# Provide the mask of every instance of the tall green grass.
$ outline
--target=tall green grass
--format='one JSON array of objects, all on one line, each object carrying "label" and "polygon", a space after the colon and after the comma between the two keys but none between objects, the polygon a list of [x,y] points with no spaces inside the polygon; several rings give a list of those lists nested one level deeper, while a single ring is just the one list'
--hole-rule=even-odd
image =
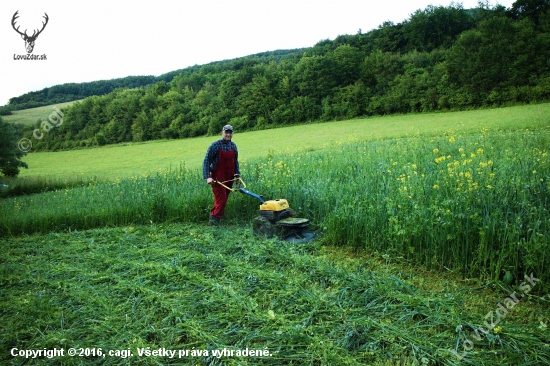
[{"label": "tall green grass", "polygon": [[335,146],[321,153],[299,156],[266,166],[259,177],[278,194],[287,196],[293,204],[306,208],[304,213],[323,225],[326,243],[334,245],[344,245],[403,257],[416,263],[422,263],[429,268],[442,268],[459,269],[467,276],[498,279],[509,272],[520,281],[526,271],[547,277],[549,267],[548,258],[550,251],[550,187],[549,130],[511,132],[485,131],[478,135],[460,135],[450,132],[446,136],[437,138],[413,138]]},{"label": "tall green grass", "polygon": [[1,233],[11,235],[34,232],[47,232],[53,230],[65,230],[134,224],[158,223],[168,221],[195,221],[201,216],[208,217],[207,212],[209,201],[210,188],[192,172],[181,167],[175,170],[149,176],[133,177],[111,181],[89,181],[87,185],[75,188],[66,188],[37,195],[30,195],[5,199],[1,207],[3,219]]},{"label": "tall green grass", "polygon": [[21,196],[42,193],[46,192],[73,188],[93,184],[98,182],[98,178],[89,176],[76,176],[60,178],[61,177],[44,177],[32,176],[27,178],[15,177],[2,177],[1,183],[8,187],[0,188],[0,198]]},{"label": "tall green grass", "polygon": [[[466,276],[497,280],[509,273],[519,282],[526,272],[532,272],[546,284],[550,281],[548,260],[550,229],[550,167],[548,154],[550,131],[547,127],[535,130],[503,131],[484,129],[476,134],[461,134],[449,130],[440,137],[414,137],[376,141],[350,141],[330,142],[316,150],[297,154],[290,152],[271,153],[266,159],[245,162],[241,168],[249,189],[268,198],[287,198],[299,215],[310,219],[318,229],[324,233],[323,240],[328,245],[343,245],[403,258],[431,269],[445,268],[462,271]],[[212,201],[210,189],[201,178],[199,171],[181,168],[145,177],[134,177],[105,183],[93,182],[87,186],[25,197],[10,198],[2,201],[0,235],[9,235],[56,230],[164,222],[205,222]],[[227,215],[234,222],[250,221],[256,215],[258,201],[235,193],[230,200]]]}]

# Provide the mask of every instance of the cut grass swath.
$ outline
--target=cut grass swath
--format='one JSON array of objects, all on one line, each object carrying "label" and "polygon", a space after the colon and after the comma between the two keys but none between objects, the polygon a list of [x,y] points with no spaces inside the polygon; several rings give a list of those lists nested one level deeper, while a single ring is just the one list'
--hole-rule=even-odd
[{"label": "cut grass swath", "polygon": [[[487,309],[499,295],[479,294],[444,278],[421,282],[413,271],[379,262],[375,259],[325,250],[313,243],[301,245],[253,238],[250,229],[236,226],[216,228],[202,226],[171,224],[102,229],[16,238],[0,243],[8,255],[1,258],[3,296],[0,301],[3,312],[1,348],[37,349],[94,347],[104,349],[131,349],[134,357],[126,359],[106,357],[101,364],[179,364],[330,364],[349,365],[366,364],[391,365],[397,363],[454,365],[459,363],[451,351],[455,345],[457,324],[481,324]],[[538,318],[549,319],[547,310],[526,298],[517,312],[503,321],[498,343],[477,342],[465,360],[473,364],[494,363],[515,364],[523,362],[542,363],[550,357],[544,329],[538,326]],[[268,349],[272,356],[261,358],[226,357],[219,359],[213,356],[178,359],[137,357],[138,347],[153,349]],[[99,361],[93,357],[67,359],[40,359],[40,363],[78,364]],[[19,362],[5,352],[0,357],[3,362]]]}]

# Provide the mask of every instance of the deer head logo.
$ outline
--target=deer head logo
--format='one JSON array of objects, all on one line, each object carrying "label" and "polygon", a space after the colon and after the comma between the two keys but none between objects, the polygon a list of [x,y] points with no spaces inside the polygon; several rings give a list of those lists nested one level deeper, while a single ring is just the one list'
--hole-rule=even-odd
[{"label": "deer head logo", "polygon": [[42,22],[43,25],[41,30],[34,30],[32,36],[27,35],[27,29],[23,33],[19,31],[19,25],[16,29],[16,23],[15,25],[16,20],[19,16],[17,10],[12,18],[12,26],[16,32],[20,34],[22,38],[25,42],[25,45],[27,53],[32,53],[36,39],[41,32],[42,32],[47,24],[49,19],[47,14],[45,12],[45,22]]}]

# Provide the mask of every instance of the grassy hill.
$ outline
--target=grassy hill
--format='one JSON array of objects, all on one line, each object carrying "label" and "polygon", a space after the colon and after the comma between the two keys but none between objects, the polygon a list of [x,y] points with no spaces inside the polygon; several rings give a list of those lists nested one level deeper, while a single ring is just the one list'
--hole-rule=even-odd
[{"label": "grassy hill", "polygon": [[58,103],[58,104],[39,107],[27,109],[19,110],[12,111],[12,115],[3,116],[3,120],[7,122],[13,123],[17,123],[25,125],[33,125],[39,120],[47,121],[50,114],[54,111],[53,108],[56,107],[61,109],[70,105],[77,101],[70,101],[72,102]]}]

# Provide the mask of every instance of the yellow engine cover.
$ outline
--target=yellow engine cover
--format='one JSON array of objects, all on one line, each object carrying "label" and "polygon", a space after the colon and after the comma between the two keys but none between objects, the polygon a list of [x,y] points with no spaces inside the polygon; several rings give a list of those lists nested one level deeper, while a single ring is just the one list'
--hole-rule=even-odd
[{"label": "yellow engine cover", "polygon": [[260,206],[260,210],[265,210],[279,212],[277,211],[282,211],[289,208],[289,205],[286,199],[278,199],[276,200],[272,200],[266,201],[262,204]]}]

